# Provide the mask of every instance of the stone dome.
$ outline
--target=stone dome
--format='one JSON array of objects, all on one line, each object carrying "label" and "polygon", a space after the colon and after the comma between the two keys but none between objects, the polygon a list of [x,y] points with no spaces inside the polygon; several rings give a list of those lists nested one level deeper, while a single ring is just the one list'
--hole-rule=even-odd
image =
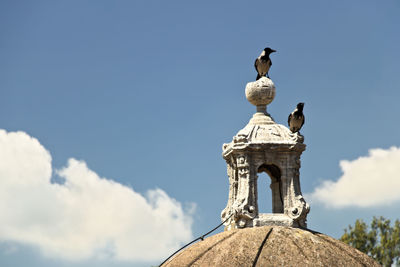
[{"label": "stone dome", "polygon": [[278,226],[264,226],[251,228],[237,229],[223,232],[207,238],[185,249],[166,262],[162,267],[174,267],[205,266],[209,267],[216,266],[220,267],[227,266],[231,267],[264,266],[380,266],[377,262],[365,254],[350,246],[326,235],[308,230],[304,230],[297,228],[284,227]]},{"label": "stone dome", "polygon": [[271,118],[264,114],[256,113],[247,125],[241,130],[238,133],[234,138],[246,137],[247,142],[252,143],[273,143],[294,144],[298,143],[300,135],[297,133],[292,133],[286,126],[272,122],[267,124],[262,122],[261,120],[265,120]]},{"label": "stone dome", "polygon": [[264,149],[267,147],[274,147],[275,144],[281,148],[286,147],[290,150],[305,150],[304,138],[299,132],[293,133],[285,126],[277,123],[272,119],[268,113],[256,112],[250,120],[249,123],[234,136],[232,142],[223,145],[223,157],[226,159],[233,151],[253,148],[257,150]]}]

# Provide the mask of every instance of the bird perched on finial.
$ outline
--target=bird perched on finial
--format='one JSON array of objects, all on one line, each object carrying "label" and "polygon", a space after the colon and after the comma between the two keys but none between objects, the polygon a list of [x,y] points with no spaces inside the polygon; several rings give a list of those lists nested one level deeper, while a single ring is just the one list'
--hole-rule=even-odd
[{"label": "bird perched on finial", "polygon": [[257,80],[266,75],[269,78],[268,72],[272,64],[272,62],[269,56],[272,53],[277,51],[272,49],[268,47],[264,49],[260,55],[255,61],[254,65],[256,70],[258,74],[256,80]]},{"label": "bird perched on finial", "polygon": [[290,129],[293,133],[298,132],[299,132],[301,128],[304,124],[305,120],[303,112],[304,103],[298,103],[296,109],[289,115],[288,120],[288,124]]}]

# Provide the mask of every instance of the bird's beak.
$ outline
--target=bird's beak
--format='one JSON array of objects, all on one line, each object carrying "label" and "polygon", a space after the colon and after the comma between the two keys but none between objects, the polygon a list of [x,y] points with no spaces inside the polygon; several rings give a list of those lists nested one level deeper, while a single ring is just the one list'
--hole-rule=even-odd
[{"label": "bird's beak", "polygon": [[271,49],[271,53],[276,52],[276,50]]}]

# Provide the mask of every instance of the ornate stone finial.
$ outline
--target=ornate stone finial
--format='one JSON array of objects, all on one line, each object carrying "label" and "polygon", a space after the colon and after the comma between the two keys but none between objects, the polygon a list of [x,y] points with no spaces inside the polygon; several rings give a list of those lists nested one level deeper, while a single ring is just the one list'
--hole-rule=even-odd
[{"label": "ornate stone finial", "polygon": [[266,106],[272,102],[275,97],[275,86],[271,79],[266,77],[262,77],[258,80],[253,82],[249,82],[246,86],[245,92],[247,100],[252,104],[256,106],[258,112],[266,113]]},{"label": "ornate stone finial", "polygon": [[[230,186],[228,204],[221,214],[222,221],[226,221],[226,230],[237,228],[251,227],[267,225],[281,225],[295,227],[306,227],[306,218],[310,208],[301,194],[299,173],[300,165],[300,157],[306,146],[303,142],[303,138],[300,134],[291,132],[286,126],[275,123],[266,110],[266,106],[273,101],[275,94],[275,85],[269,78],[261,77],[257,81],[248,83],[246,87],[246,97],[250,103],[257,107],[257,111],[250,120],[248,124],[234,136],[232,142],[223,145],[223,156],[227,163],[229,182]],[[258,202],[258,191],[263,189],[258,187],[258,176],[260,172],[265,172],[271,177],[272,205],[272,213],[260,213]]]}]

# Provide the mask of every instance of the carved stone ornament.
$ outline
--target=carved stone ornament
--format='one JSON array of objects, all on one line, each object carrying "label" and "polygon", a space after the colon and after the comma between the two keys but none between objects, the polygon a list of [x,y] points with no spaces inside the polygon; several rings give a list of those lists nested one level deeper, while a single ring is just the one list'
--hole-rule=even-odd
[{"label": "carved stone ornament", "polygon": [[[301,153],[305,150],[304,137],[298,133],[293,133],[283,125],[277,124],[267,112],[266,107],[275,98],[275,87],[272,81],[265,76],[256,81],[248,83],[245,90],[247,99],[257,107],[257,111],[250,120],[248,124],[234,136],[232,142],[223,145],[223,157],[227,163],[227,170],[229,178],[229,197],[227,205],[221,214],[221,219],[224,221],[231,216],[225,223],[225,230],[238,228],[273,225],[296,227],[306,227],[306,217],[310,210],[301,193],[299,176],[300,160]],[[258,200],[257,173],[265,172],[271,177],[272,203],[272,213],[259,213]]]}]

